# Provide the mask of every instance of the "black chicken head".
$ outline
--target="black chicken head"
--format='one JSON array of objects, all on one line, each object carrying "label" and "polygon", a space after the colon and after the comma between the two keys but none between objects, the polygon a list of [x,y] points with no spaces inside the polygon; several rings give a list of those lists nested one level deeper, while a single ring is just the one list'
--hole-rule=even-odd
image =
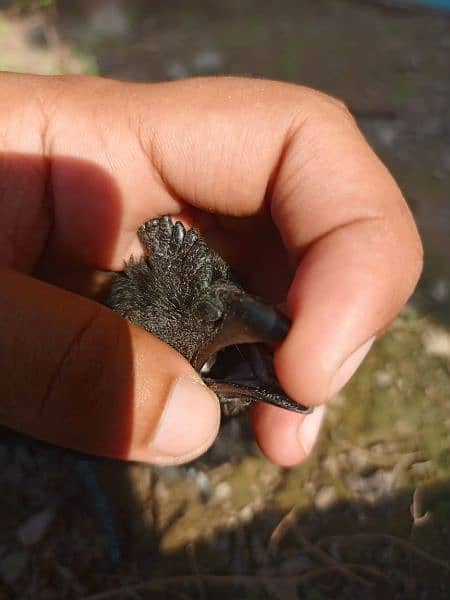
[{"label": "black chicken head", "polygon": [[131,322],[162,339],[186,357],[196,370],[200,372],[205,382],[219,397],[223,415],[228,416],[239,413],[252,401],[261,401],[300,413],[308,413],[310,409],[296,403],[283,392],[275,377],[271,353],[266,343],[280,343],[288,333],[289,321],[277,311],[246,292],[236,281],[229,267],[217,253],[209,247],[193,228],[186,231],[181,222],[173,223],[169,216],[147,222],[139,229],[139,237],[147,256],[139,261],[130,260],[124,271],[114,276],[107,301],[109,306]]}]

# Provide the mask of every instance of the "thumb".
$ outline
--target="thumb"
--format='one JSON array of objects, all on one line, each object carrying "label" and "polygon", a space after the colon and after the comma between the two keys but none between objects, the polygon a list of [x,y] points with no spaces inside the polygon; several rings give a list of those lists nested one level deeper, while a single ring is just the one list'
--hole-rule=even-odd
[{"label": "thumb", "polygon": [[159,464],[172,464],[186,462],[204,452],[217,436],[220,418],[219,404],[216,397],[202,382],[198,375],[181,355],[157,338],[132,325],[111,310],[90,300],[14,272],[4,271],[0,278],[0,424],[48,442],[84,452]]}]

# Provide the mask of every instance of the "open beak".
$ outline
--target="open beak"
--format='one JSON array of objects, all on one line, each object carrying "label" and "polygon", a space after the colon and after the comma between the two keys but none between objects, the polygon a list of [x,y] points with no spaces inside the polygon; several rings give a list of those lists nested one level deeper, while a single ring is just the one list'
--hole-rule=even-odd
[{"label": "open beak", "polygon": [[239,293],[226,299],[227,310],[220,331],[208,346],[196,357],[195,366],[201,373],[206,384],[218,395],[224,414],[229,415],[239,412],[253,401],[268,403],[295,412],[305,414],[311,412],[311,408],[303,406],[287,396],[278,383],[273,366],[273,353],[268,345],[279,344],[284,340],[289,330],[290,322],[287,318],[276,310],[250,295]]}]

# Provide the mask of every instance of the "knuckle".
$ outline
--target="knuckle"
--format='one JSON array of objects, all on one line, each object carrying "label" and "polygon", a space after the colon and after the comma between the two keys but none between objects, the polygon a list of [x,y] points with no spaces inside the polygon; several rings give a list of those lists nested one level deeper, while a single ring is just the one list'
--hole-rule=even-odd
[{"label": "knuckle", "polygon": [[304,87],[300,87],[302,98],[300,105],[306,105],[308,112],[312,115],[322,119],[326,115],[333,118],[347,120],[353,123],[356,122],[347,104],[341,99],[311,88]]}]

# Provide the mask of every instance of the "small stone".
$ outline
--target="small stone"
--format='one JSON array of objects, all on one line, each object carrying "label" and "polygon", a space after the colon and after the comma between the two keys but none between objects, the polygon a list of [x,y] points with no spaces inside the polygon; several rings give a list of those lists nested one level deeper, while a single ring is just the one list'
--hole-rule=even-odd
[{"label": "small stone", "polygon": [[323,462],[323,465],[328,472],[329,472],[332,477],[336,477],[340,474],[341,468],[340,462],[338,458],[334,455],[329,455],[331,456],[326,457]]},{"label": "small stone", "polygon": [[393,375],[387,371],[383,370],[377,370],[374,375],[376,385],[380,388],[387,388],[392,384],[393,380]]},{"label": "small stone", "polygon": [[335,488],[331,486],[323,486],[317,493],[314,499],[315,506],[320,510],[325,510],[329,508],[334,504],[335,504],[338,498]]},{"label": "small stone", "polygon": [[430,293],[432,297],[436,302],[440,303],[444,303],[449,299],[450,293],[450,282],[445,279],[437,279],[433,284],[431,288]]},{"label": "small stone", "polygon": [[422,339],[426,352],[430,354],[445,357],[450,357],[450,333],[439,327],[431,327],[423,333]]},{"label": "small stone", "polygon": [[206,471],[194,469],[190,469],[188,472],[188,478],[192,480],[197,488],[203,500],[206,501],[210,498],[211,494],[211,482],[209,474]]},{"label": "small stone", "polygon": [[391,469],[378,469],[366,476],[362,476],[353,474],[347,477],[347,483],[354,493],[359,497],[372,504],[392,492],[395,486],[396,478],[395,470]]},{"label": "small stone", "polygon": [[354,448],[347,453],[346,463],[350,465],[352,470],[356,472],[360,472],[367,468],[369,463],[369,457],[367,453],[364,449]]},{"label": "small stone", "polygon": [[238,527],[239,523],[238,516],[233,514],[234,515],[230,515],[226,520],[226,527],[231,528],[229,529]]},{"label": "small stone", "polygon": [[213,497],[214,495],[214,500],[219,501],[219,502],[227,499],[231,496],[232,488],[231,490],[231,485],[227,482],[221,482],[215,487]]},{"label": "small stone", "polygon": [[16,531],[17,539],[25,546],[31,546],[39,542],[43,538],[55,516],[54,510],[50,508],[46,508],[33,515],[24,522]]},{"label": "small stone", "polygon": [[253,510],[251,506],[247,504],[239,513],[239,517],[242,522],[247,523],[251,521],[254,515],[253,514]]},{"label": "small stone", "polygon": [[215,72],[221,68],[223,64],[223,59],[221,55],[216,51],[212,50],[207,50],[198,53],[194,58],[193,62],[193,66],[196,71],[202,73],[210,73]]},{"label": "small stone", "polygon": [[309,497],[315,497],[317,493],[317,489],[315,483],[311,481],[309,481],[305,483],[304,488],[306,492],[311,496]]},{"label": "small stone", "polygon": [[392,147],[398,139],[399,133],[399,126],[395,123],[387,121],[383,122],[380,121],[377,125],[375,133],[379,141],[383,146],[388,147]]}]

